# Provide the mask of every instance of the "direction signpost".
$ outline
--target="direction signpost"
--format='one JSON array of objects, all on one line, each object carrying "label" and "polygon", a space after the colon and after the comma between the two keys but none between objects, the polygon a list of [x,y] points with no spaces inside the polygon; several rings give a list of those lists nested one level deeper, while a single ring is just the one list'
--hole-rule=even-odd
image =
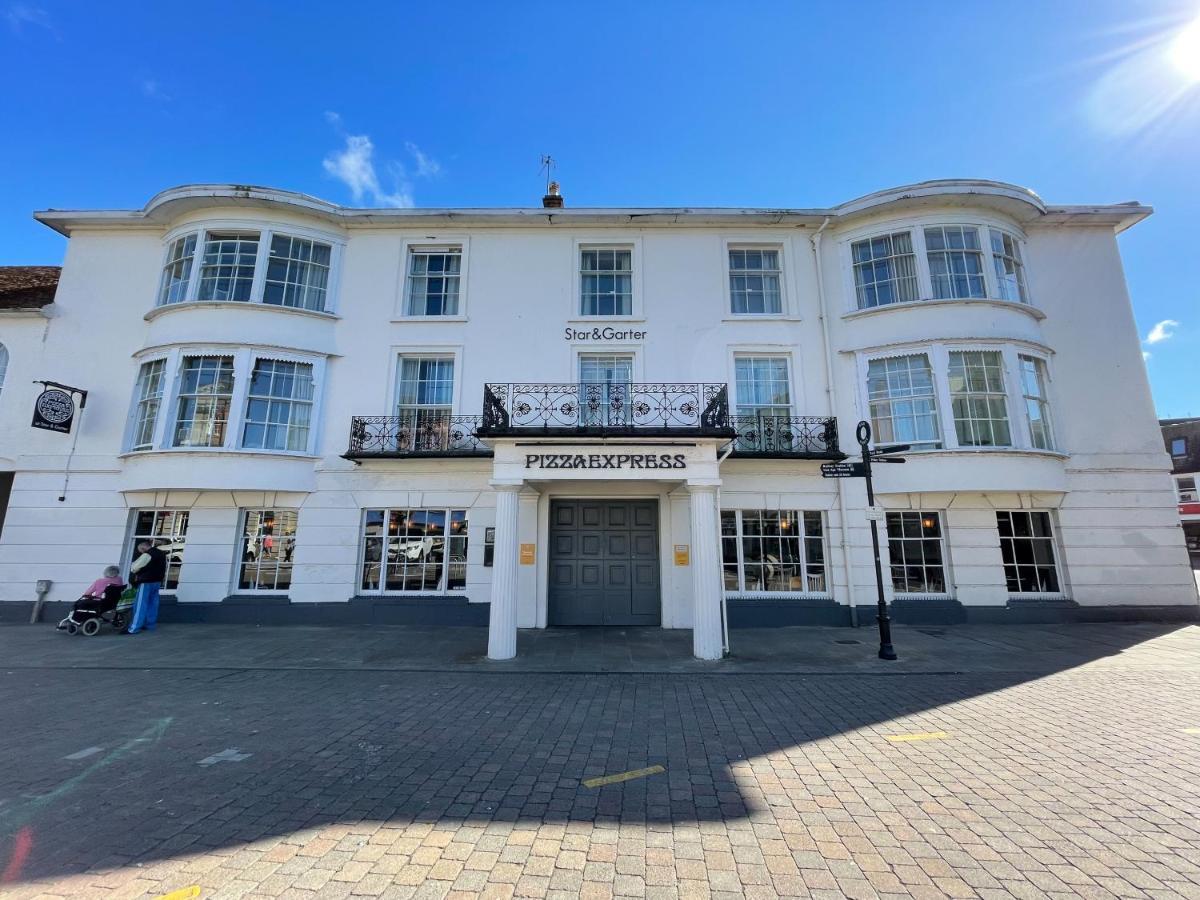
[{"label": "direction signpost", "polygon": [[905,458],[889,455],[909,450],[912,445],[891,445],[870,450],[871,426],[866,420],[858,422],[856,438],[860,446],[862,462],[848,462],[826,463],[821,466],[822,476],[828,478],[860,477],[865,478],[868,504],[867,515],[870,526],[873,550],[877,592],[877,618],[880,635],[879,657],[886,660],[894,660],[898,658],[892,643],[890,625],[884,591],[878,531],[878,522],[884,519],[883,508],[876,506],[873,486],[872,463],[905,463]]}]

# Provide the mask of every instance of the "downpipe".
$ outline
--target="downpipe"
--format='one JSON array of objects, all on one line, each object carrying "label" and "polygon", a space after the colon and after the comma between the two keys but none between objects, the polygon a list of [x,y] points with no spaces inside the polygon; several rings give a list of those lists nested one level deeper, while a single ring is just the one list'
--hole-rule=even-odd
[{"label": "downpipe", "polygon": [[37,624],[40,620],[46,596],[52,587],[53,582],[48,579],[41,579],[36,582],[36,599],[31,611],[30,624]]}]

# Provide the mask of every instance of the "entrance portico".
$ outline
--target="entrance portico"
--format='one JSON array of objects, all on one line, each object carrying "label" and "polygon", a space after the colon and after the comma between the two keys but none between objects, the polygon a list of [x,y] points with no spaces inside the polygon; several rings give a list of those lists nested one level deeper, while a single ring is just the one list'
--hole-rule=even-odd
[{"label": "entrance portico", "polygon": [[[721,580],[717,492],[720,481],[718,452],[729,440],[723,437],[603,439],[592,441],[523,437],[489,437],[495,456],[492,484],[497,493],[495,541],[488,656],[495,660],[515,657],[517,624],[542,628],[551,623],[550,602],[553,590],[557,609],[568,608],[576,615],[600,625],[606,620],[602,609],[589,610],[588,603],[623,603],[623,578],[640,580],[628,588],[630,615],[649,617],[654,588],[658,588],[660,611],[656,617],[665,628],[693,628],[693,654],[700,659],[720,659],[723,648]],[[570,528],[566,523],[572,512],[592,516],[583,528]],[[655,565],[637,565],[653,547]],[[639,517],[627,527],[621,524],[626,513]],[[552,534],[561,538],[557,556],[551,542]],[[590,550],[573,544],[582,539],[592,545]],[[578,595],[565,599],[563,591],[578,590]],[[651,569],[656,569],[654,586],[650,585]],[[626,550],[626,540],[639,544]]]}]

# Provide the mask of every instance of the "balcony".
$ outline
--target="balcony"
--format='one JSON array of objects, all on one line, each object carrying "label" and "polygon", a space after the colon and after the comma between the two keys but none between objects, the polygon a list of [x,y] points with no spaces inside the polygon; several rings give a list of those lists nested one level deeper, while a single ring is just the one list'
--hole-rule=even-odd
[{"label": "balcony", "polygon": [[485,385],[482,423],[477,433],[480,437],[517,436],[537,436],[574,438],[623,436],[650,437],[735,437],[735,431],[730,419],[727,386],[723,384],[657,383],[637,384],[631,383],[579,384],[492,383]]},{"label": "balcony", "polygon": [[738,458],[783,459],[818,459],[841,460],[846,456],[839,448],[836,417],[787,416],[760,416],[731,416],[730,420],[736,432],[732,456]]},{"label": "balcony", "polygon": [[477,438],[476,433],[481,423],[481,417],[477,415],[453,415],[422,411],[395,416],[352,417],[350,443],[344,458],[353,460],[380,458],[445,457],[490,457],[493,451]]}]

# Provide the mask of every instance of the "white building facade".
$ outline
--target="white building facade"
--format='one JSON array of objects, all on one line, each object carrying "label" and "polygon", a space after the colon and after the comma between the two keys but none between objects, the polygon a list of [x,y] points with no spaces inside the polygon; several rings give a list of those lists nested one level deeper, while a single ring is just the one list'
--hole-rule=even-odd
[{"label": "white building facade", "polygon": [[[946,180],[886,191],[828,209],[350,209],[286,191],[239,186],[190,186],[162,192],[139,211],[41,212],[36,218],[70,238],[55,303],[35,318],[0,318],[9,367],[0,402],[0,469],[13,473],[0,547],[0,599],[27,611],[39,579],[50,579],[49,601],[69,602],[109,563],[127,565],[134,540],[153,536],[170,556],[165,620],[490,623],[489,655],[513,656],[518,627],[645,625],[693,629],[696,656],[719,658],[731,625],[873,622],[875,583],[862,479],[823,479],[820,464],[856,454],[855,423],[871,420],[877,444],[910,443],[906,464],[876,467],[887,597],[899,622],[1194,618],[1197,601],[1115,237],[1151,212],[1138,205],[1052,207],[1025,189],[992,182]],[[29,428],[40,379],[88,390],[71,436]]]}]

